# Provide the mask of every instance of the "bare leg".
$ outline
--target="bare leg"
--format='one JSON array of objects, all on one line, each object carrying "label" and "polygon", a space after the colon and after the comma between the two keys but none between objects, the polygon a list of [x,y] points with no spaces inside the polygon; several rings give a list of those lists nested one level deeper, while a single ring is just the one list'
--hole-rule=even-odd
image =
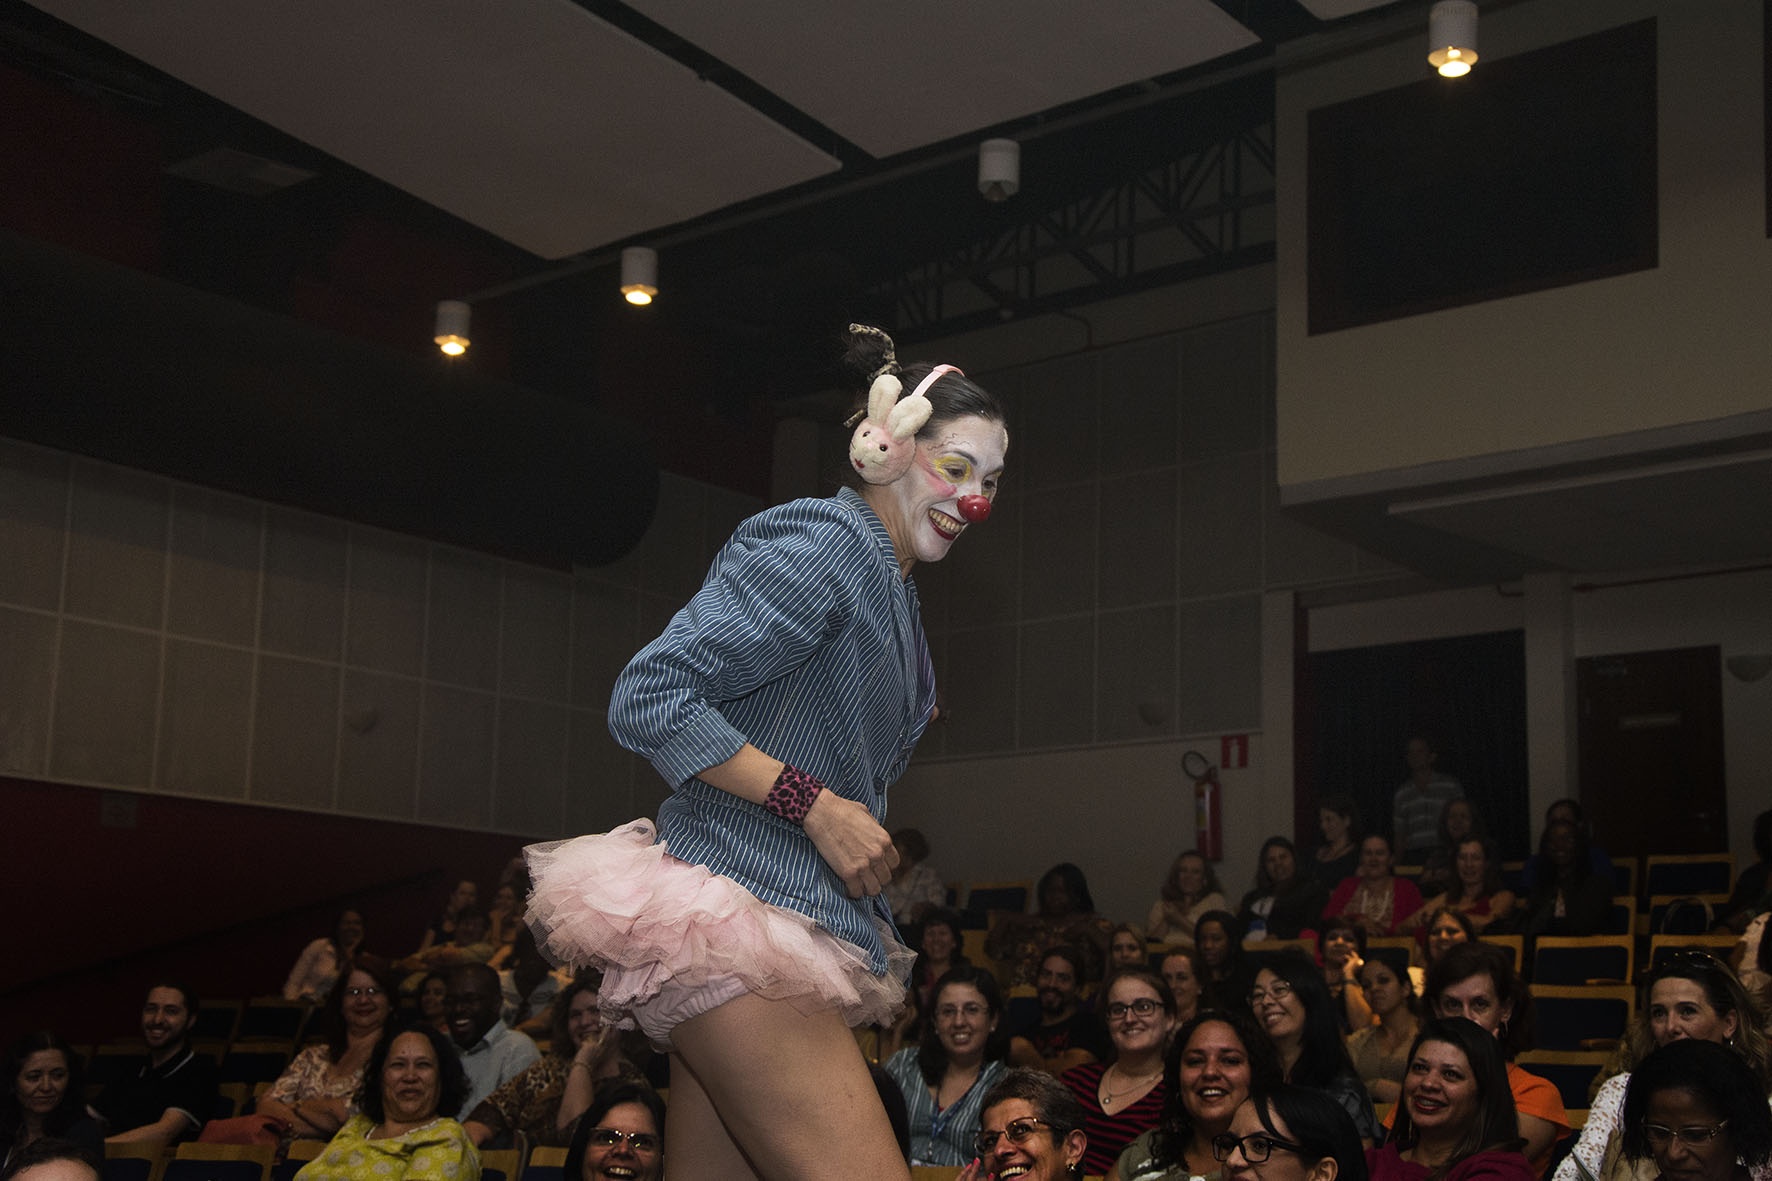
[{"label": "bare leg", "polygon": [[702,1179],[717,1178],[738,1181],[759,1181],[758,1176],[731,1138],[698,1079],[680,1055],[673,1054],[668,1117],[666,1123],[666,1150],[663,1157],[664,1174],[668,1178]]},{"label": "bare leg", "polygon": [[[908,1169],[853,1036],[834,1012],[804,1016],[789,1003],[745,995],[681,1024],[671,1035],[680,1061],[689,1067],[722,1127],[755,1171],[771,1181],[845,1181],[856,1176],[909,1179]],[[666,1154],[666,1166],[674,1176],[717,1176],[718,1172],[678,1172],[670,1158],[676,1150],[677,1093],[673,1075],[670,1133],[673,1146]]]}]

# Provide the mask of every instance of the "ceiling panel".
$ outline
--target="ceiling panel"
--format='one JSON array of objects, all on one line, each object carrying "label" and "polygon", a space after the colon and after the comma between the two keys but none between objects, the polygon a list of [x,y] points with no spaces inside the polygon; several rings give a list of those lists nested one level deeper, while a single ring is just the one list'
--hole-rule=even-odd
[{"label": "ceiling panel", "polygon": [[33,0],[36,6],[219,99],[526,250],[550,259],[601,246],[835,171],[840,163],[673,61],[565,0],[427,0],[397,4],[318,0],[295,6],[263,0]]},{"label": "ceiling panel", "polygon": [[827,0],[772,0],[763,20],[756,5],[689,0],[629,0],[632,7],[701,47],[875,156],[892,155],[1192,66],[1255,44],[1258,38],[1209,0],[1093,0],[968,0],[964,3],[831,3]]}]

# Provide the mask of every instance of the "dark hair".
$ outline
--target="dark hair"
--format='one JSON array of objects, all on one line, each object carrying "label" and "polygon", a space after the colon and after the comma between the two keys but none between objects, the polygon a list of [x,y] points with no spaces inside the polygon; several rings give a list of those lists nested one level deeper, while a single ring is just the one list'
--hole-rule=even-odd
[{"label": "dark hair", "polygon": [[1772,1158],[1772,1121],[1764,1086],[1741,1058],[1718,1043],[1683,1037],[1649,1054],[1630,1075],[1622,1111],[1622,1146],[1625,1156],[1634,1161],[1651,1156],[1644,1129],[1649,1103],[1656,1093],[1670,1090],[1685,1091],[1727,1122],[1727,1147],[1751,1172],[1758,1173]]},{"label": "dark hair", "polygon": [[869,1072],[903,1157],[908,1164],[911,1158],[911,1132],[908,1105],[904,1094],[890,1074],[877,1064],[869,1064]]},{"label": "dark hair", "polygon": [[[948,371],[932,383],[925,393],[932,405],[930,416],[918,434],[919,438],[928,437],[942,426],[958,418],[972,416],[1006,424],[1007,420],[1003,405],[997,398],[958,371]],[[864,400],[875,374],[886,362],[891,338],[876,330],[848,333],[848,343],[842,359],[842,367],[851,374]],[[918,361],[903,365],[895,371],[906,392],[913,390],[936,366],[931,363]]]},{"label": "dark hair", "polygon": [[[486,912],[475,906],[467,906],[458,911],[454,918],[455,927],[458,931],[462,922],[475,921],[485,923],[490,930],[490,919]],[[453,932],[451,938],[455,938]]]},{"label": "dark hair", "polygon": [[1210,973],[1196,945],[1192,944],[1166,945],[1158,955],[1159,968],[1163,961],[1176,955],[1185,958],[1188,962],[1198,985],[1203,990],[1210,981]]},{"label": "dark hair", "polygon": [[377,956],[363,955],[343,967],[337,980],[327,996],[322,1009],[321,1027],[326,1033],[328,1051],[333,1062],[341,1061],[348,1049],[349,1032],[344,1015],[344,1004],[351,976],[355,971],[370,975],[389,1005],[390,1018],[399,1001],[402,976],[387,960]]},{"label": "dark hair", "polygon": [[[1202,914],[1195,922],[1195,946],[1199,945],[1199,930],[1201,926],[1210,922],[1221,927],[1227,939],[1227,957],[1225,963],[1225,976],[1232,979],[1245,974],[1245,958],[1241,940],[1244,932],[1240,921],[1236,915],[1226,910],[1213,910]],[[1210,984],[1213,979],[1212,969],[1208,966],[1202,983]],[[1231,1004],[1241,1004],[1245,998],[1230,998]]]},{"label": "dark hair", "polygon": [[0,1170],[0,1181],[7,1181],[29,1168],[57,1161],[73,1161],[89,1166],[98,1177],[103,1175],[103,1157],[86,1146],[68,1139],[45,1135],[26,1145],[11,1150]]},{"label": "dark hair", "polygon": [[1046,887],[1055,878],[1061,880],[1078,913],[1094,913],[1095,905],[1084,875],[1081,869],[1073,863],[1063,862],[1052,867],[1040,877],[1036,890],[1036,908],[1043,907]]},{"label": "dark hair", "polygon": [[439,1092],[435,1114],[456,1119],[471,1089],[457,1049],[445,1034],[430,1025],[420,1023],[394,1027],[391,1022],[378,1040],[364,1069],[364,1081],[358,1097],[360,1110],[375,1123],[380,1124],[385,1118],[385,1102],[383,1092],[383,1076],[392,1045],[404,1034],[413,1034],[425,1038],[438,1064]]},{"label": "dark hair", "polygon": [[920,929],[925,934],[931,925],[940,925],[949,928],[954,938],[955,945],[954,956],[964,958],[962,950],[964,943],[964,920],[958,912],[949,907],[937,907],[927,912],[920,921]]},{"label": "dark hair", "polygon": [[985,1038],[984,1061],[1000,1061],[1007,1057],[1009,1037],[1001,1022],[1002,1002],[1001,990],[993,974],[985,969],[967,964],[954,967],[937,980],[930,994],[930,1012],[923,1015],[924,1031],[918,1045],[917,1062],[922,1077],[930,1086],[939,1086],[948,1064],[947,1053],[938,1036],[935,1014],[943,989],[955,985],[971,986],[983,996],[990,1016],[997,1025]]},{"label": "dark hair", "polygon": [[156,989],[164,988],[179,991],[189,1017],[195,1017],[201,1008],[201,1000],[197,992],[182,981],[162,977],[151,980],[143,992],[144,1006],[147,995]]},{"label": "dark hair", "polygon": [[1366,958],[1368,937],[1364,927],[1343,915],[1325,917],[1318,932],[1318,955],[1322,956],[1331,932],[1344,931],[1351,935],[1358,954],[1362,959]]},{"label": "dark hair", "polygon": [[1182,902],[1187,900],[1175,882],[1182,862],[1189,858],[1197,858],[1201,860],[1204,870],[1201,897],[1224,892],[1210,861],[1196,850],[1184,850],[1174,858],[1159,890],[1161,899],[1172,902]]},{"label": "dark hair", "polygon": [[1459,944],[1449,949],[1428,971],[1424,986],[1424,997],[1428,1014],[1437,1017],[1441,993],[1472,976],[1485,975],[1492,981],[1500,1007],[1511,1007],[1511,1013],[1498,1037],[1504,1057],[1510,1061],[1520,1052],[1532,1048],[1534,1010],[1530,989],[1515,970],[1511,952],[1494,945],[1478,941]]},{"label": "dark hair", "polygon": [[1228,1026],[1243,1046],[1251,1072],[1251,1094],[1281,1086],[1282,1074],[1277,1056],[1270,1040],[1256,1025],[1252,1016],[1240,1009],[1207,1009],[1179,1027],[1164,1058],[1165,1093],[1162,1111],[1152,1137],[1152,1158],[1158,1164],[1172,1166],[1182,1163],[1195,1131],[1185,1104],[1186,1097],[1180,1084],[1180,1068],[1188,1043],[1203,1026],[1214,1023]]},{"label": "dark hair", "polygon": [[1481,849],[1485,859],[1484,877],[1480,889],[1482,896],[1492,895],[1501,889],[1502,884],[1498,851],[1492,841],[1478,834],[1474,830],[1471,834],[1457,840],[1451,846],[1450,882],[1447,894],[1463,898],[1465,886],[1457,868],[1457,855],[1466,844],[1477,844]]},{"label": "dark hair", "polygon": [[[1539,879],[1537,892],[1540,897],[1554,894],[1559,884],[1576,885],[1582,883],[1591,875],[1592,867],[1589,841],[1583,824],[1569,821],[1555,821],[1548,824],[1541,836],[1538,852],[1543,864]],[[1573,834],[1574,846],[1571,862],[1566,870],[1557,867],[1551,859],[1550,846],[1552,836],[1557,830],[1567,828]]]},{"label": "dark hair", "polygon": [[580,971],[555,997],[550,1010],[550,1053],[560,1058],[570,1060],[576,1051],[569,1029],[571,1004],[578,995],[588,992],[594,995],[601,991],[602,973],[593,968]]},{"label": "dark hair", "polygon": [[1297,857],[1295,845],[1290,839],[1280,835],[1270,836],[1262,845],[1257,863],[1255,880],[1258,891],[1273,892],[1277,889],[1266,865],[1267,855],[1270,849],[1277,847],[1285,849],[1294,859],[1294,874],[1284,888],[1289,889],[1299,884],[1301,876],[1297,866]]},{"label": "dark hair", "polygon": [[927,840],[920,830],[913,828],[903,828],[891,834],[893,843],[902,845],[906,853],[913,863],[920,863],[930,856],[930,848]]},{"label": "dark hair", "polygon": [[428,972],[420,982],[415,994],[415,1004],[419,1002],[428,984],[434,979],[443,983],[446,997],[448,980],[448,969],[438,968]]},{"label": "dark hair", "polygon": [[1459,796],[1448,800],[1442,805],[1437,824],[1437,834],[1440,846],[1454,849],[1455,841],[1449,831],[1448,823],[1449,815],[1455,806],[1462,805],[1468,809],[1471,819],[1471,827],[1465,837],[1456,838],[1460,841],[1471,838],[1486,839],[1487,831],[1483,817],[1469,797]]},{"label": "dark hair", "polygon": [[1442,916],[1450,916],[1465,933],[1467,943],[1477,942],[1479,935],[1468,916],[1452,906],[1441,906],[1432,912],[1424,925],[1424,942],[1431,934],[1432,928],[1436,926]]},{"label": "dark hair", "polygon": [[1260,957],[1259,970],[1266,970],[1287,983],[1304,1011],[1304,1021],[1300,1036],[1300,1053],[1285,1080],[1294,1085],[1322,1088],[1330,1085],[1339,1077],[1358,1078],[1348,1054],[1335,1010],[1335,1001],[1329,992],[1321,969],[1302,951],[1290,948]]},{"label": "dark hair", "polygon": [[1003,1074],[984,1096],[979,1109],[981,1121],[984,1113],[1002,1103],[1018,1099],[1029,1103],[1034,1109],[1035,1117],[1047,1126],[1056,1144],[1073,1131],[1084,1130],[1087,1114],[1080,1101],[1070,1088],[1042,1070],[1027,1068],[1012,1068]]},{"label": "dark hair", "polygon": [[1361,847],[1368,841],[1377,840],[1383,842],[1387,851],[1394,860],[1396,855],[1397,846],[1393,834],[1383,831],[1373,831],[1365,834],[1358,843]]},{"label": "dark hair", "polygon": [[1041,970],[1046,959],[1056,957],[1064,959],[1070,966],[1076,984],[1080,987],[1088,982],[1086,961],[1082,949],[1072,944],[1059,944],[1044,949],[1039,953],[1038,964]]},{"label": "dark hair", "polygon": [[0,1149],[15,1144],[26,1117],[18,1096],[17,1080],[29,1058],[35,1053],[52,1051],[61,1053],[68,1068],[67,1086],[57,1107],[43,1118],[44,1136],[57,1137],[85,1114],[85,1102],[82,1058],[68,1042],[54,1031],[42,1030],[19,1037],[5,1051],[0,1082]]},{"label": "dark hair", "polygon": [[1392,973],[1404,987],[1404,1006],[1412,1013],[1418,1012],[1419,998],[1414,986],[1414,980],[1409,970],[1409,951],[1398,948],[1385,947],[1376,949],[1366,956],[1359,971],[1363,973],[1369,966],[1382,966]]},{"label": "dark hair", "polygon": [[1478,1094],[1477,1117],[1459,1138],[1448,1158],[1429,1174],[1430,1178],[1442,1177],[1457,1164],[1479,1151],[1518,1148],[1523,1144],[1519,1134],[1517,1112],[1504,1060],[1493,1037],[1476,1023],[1464,1018],[1426,1020],[1410,1048],[1404,1082],[1404,1097],[1397,1103],[1390,1141],[1407,1148],[1419,1138],[1408,1112],[1407,1092],[1415,1058],[1425,1043],[1438,1042],[1457,1048],[1467,1060]]},{"label": "dark hair", "polygon": [[1107,973],[1095,994],[1097,1011],[1105,1021],[1110,991],[1115,984],[1124,979],[1136,980],[1148,986],[1155,992],[1165,1012],[1172,1018],[1176,1016],[1177,1004],[1174,994],[1167,981],[1147,964],[1137,964],[1114,968]]},{"label": "dark hair", "polygon": [[[1729,967],[1709,954],[1688,952],[1676,955],[1650,974],[1644,983],[1638,1021],[1646,1035],[1654,986],[1662,981],[1678,979],[1695,983],[1703,990],[1706,1001],[1719,1016],[1735,1015],[1737,1028],[1730,1046],[1761,1080],[1763,1090],[1772,1090],[1772,1046],[1768,1043],[1766,1014]],[[1653,1046],[1647,1037],[1638,1037],[1637,1044]]]},{"label": "dark hair", "polygon": [[1548,826],[1550,814],[1559,809],[1566,808],[1572,812],[1577,825],[1585,824],[1585,812],[1579,800],[1569,797],[1565,797],[1553,801],[1545,810],[1546,821]]},{"label": "dark hair", "polygon": [[360,908],[354,905],[342,908],[335,921],[332,933],[328,937],[333,946],[342,954],[344,950],[343,945],[339,942],[338,933],[344,922],[345,916],[355,914],[358,918],[360,924],[367,926],[363,912]]},{"label": "dark hair", "polygon": [[581,1181],[589,1134],[614,1107],[630,1103],[642,1105],[650,1113],[662,1145],[664,1139],[666,1111],[664,1102],[653,1088],[644,1082],[617,1077],[596,1085],[591,1104],[577,1120],[562,1173],[563,1181]]},{"label": "dark hair", "polygon": [[466,962],[452,965],[444,971],[446,986],[453,988],[456,981],[472,978],[491,990],[492,996],[502,996],[501,987],[497,971],[484,963]]},{"label": "dark hair", "polygon": [[1755,816],[1752,831],[1752,846],[1760,862],[1772,862],[1772,809],[1768,809]]},{"label": "dark hair", "polygon": [[1360,1133],[1352,1118],[1341,1103],[1324,1092],[1284,1084],[1269,1091],[1252,1094],[1253,1108],[1263,1128],[1271,1135],[1280,1137],[1274,1117],[1286,1126],[1287,1138],[1301,1147],[1300,1155],[1307,1166],[1327,1157],[1337,1163],[1336,1181],[1367,1181],[1368,1173]]},{"label": "dark hair", "polygon": [[1351,794],[1338,792],[1322,796],[1318,802],[1318,811],[1329,811],[1347,820],[1349,825],[1348,835],[1350,840],[1357,845],[1362,836],[1363,822],[1357,803]]}]

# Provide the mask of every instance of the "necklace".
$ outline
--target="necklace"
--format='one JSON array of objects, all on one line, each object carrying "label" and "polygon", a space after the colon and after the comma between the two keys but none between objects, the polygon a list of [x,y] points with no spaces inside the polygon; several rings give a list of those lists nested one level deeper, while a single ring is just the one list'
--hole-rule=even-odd
[{"label": "necklace", "polygon": [[1110,1090],[1108,1086],[1108,1077],[1119,1069],[1116,1064],[1104,1072],[1100,1086],[1100,1097],[1104,1107],[1123,1097],[1150,1085],[1162,1075],[1162,1068],[1151,1074],[1132,1079],[1131,1084],[1124,1089],[1117,1091]]}]

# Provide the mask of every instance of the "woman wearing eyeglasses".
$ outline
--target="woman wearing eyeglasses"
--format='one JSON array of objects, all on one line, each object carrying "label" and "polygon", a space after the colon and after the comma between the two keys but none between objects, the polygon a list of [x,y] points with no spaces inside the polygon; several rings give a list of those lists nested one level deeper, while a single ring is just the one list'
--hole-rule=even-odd
[{"label": "woman wearing eyeglasses", "polygon": [[[1765,1016],[1728,967],[1708,955],[1680,955],[1650,976],[1636,1021],[1626,1035],[1626,1047],[1634,1059],[1642,1059],[1655,1049],[1685,1039],[1724,1045],[1745,1063],[1762,1097],[1772,1088],[1772,1052],[1768,1045]],[[1557,1169],[1554,1181],[1578,1181],[1583,1171],[1594,1177],[1615,1177],[1629,1168],[1621,1165],[1621,1118],[1631,1073],[1627,1071],[1608,1079],[1596,1094],[1579,1141]]]},{"label": "woman wearing eyeglasses", "polygon": [[1623,1117],[1625,1158],[1638,1163],[1652,1160],[1660,1178],[1676,1181],[1757,1181],[1772,1173],[1772,1115],[1759,1095],[1760,1083],[1740,1057],[1713,1043],[1684,1039],[1659,1048],[1640,1063],[1627,1088]]},{"label": "woman wearing eyeglasses", "polygon": [[1288,1083],[1325,1091],[1342,1104],[1367,1144],[1379,1139],[1379,1126],[1365,1086],[1354,1068],[1343,1039],[1335,1008],[1320,969],[1302,952],[1289,949],[1264,957],[1249,998],[1251,1010],[1273,1043]]},{"label": "woman wearing eyeglasses", "polygon": [[1364,1152],[1357,1129],[1340,1104],[1325,1094],[1301,1088],[1284,1086],[1244,1102],[1235,1113],[1229,1130],[1213,1139],[1214,1156],[1222,1162],[1225,1181],[1368,1181]]},{"label": "woman wearing eyeglasses", "polygon": [[1144,1131],[1157,1127],[1165,1103],[1164,1066],[1169,1040],[1176,1027],[1175,1000],[1166,980],[1146,967],[1125,967],[1115,970],[1104,983],[1099,1010],[1105,1018],[1115,1053],[1109,1063],[1094,1062],[1068,1069],[1060,1078],[1077,1096],[1087,1114],[1085,1126],[1089,1142],[1084,1164],[1087,1175],[1105,1174],[1127,1144]]},{"label": "woman wearing eyeglasses", "polygon": [[975,1142],[976,1157],[959,1172],[955,1181],[1001,1181],[1007,1177],[1022,1181],[1068,1181],[1085,1176],[1082,1163],[1089,1139],[1084,1129],[1085,1113],[1071,1089],[1042,1071],[1029,1068],[1010,1069],[984,1097],[980,1129]]},{"label": "woman wearing eyeglasses", "polygon": [[1108,1181],[1189,1181],[1193,1178],[1216,1179],[1219,1175],[1213,1147],[1214,1138],[1228,1130],[1236,1112],[1253,1093],[1280,1086],[1280,1068],[1272,1048],[1245,1010],[1207,1010],[1178,1030],[1165,1061],[1166,1099],[1157,1128],[1140,1135],[1125,1149],[1107,1175]]},{"label": "woman wearing eyeglasses", "polygon": [[1538,1174],[1520,1150],[1522,1145],[1505,1062],[1496,1040],[1482,1027],[1464,1018],[1427,1021],[1413,1046],[1392,1133],[1384,1146],[1367,1151],[1367,1167],[1372,1181],[1532,1181]]},{"label": "woman wearing eyeglasses", "polygon": [[911,1139],[910,1160],[913,1165],[960,1166],[973,1159],[983,1097],[1005,1070],[1008,1038],[1000,1032],[1001,996],[995,977],[985,969],[965,964],[949,971],[936,983],[928,1020],[919,1045],[902,1050],[887,1061],[884,1068],[905,1098]]},{"label": "woman wearing eyeglasses", "polygon": [[367,955],[360,957],[329,993],[322,1017],[328,1040],[303,1049],[256,1104],[255,1113],[281,1122],[287,1139],[328,1139],[342,1127],[354,1110],[366,1067],[391,1013],[399,976],[386,961]]},{"label": "woman wearing eyeglasses", "polygon": [[644,1083],[615,1079],[599,1087],[591,1105],[578,1122],[563,1170],[563,1181],[658,1181],[662,1171],[665,1107],[659,1095]]}]

